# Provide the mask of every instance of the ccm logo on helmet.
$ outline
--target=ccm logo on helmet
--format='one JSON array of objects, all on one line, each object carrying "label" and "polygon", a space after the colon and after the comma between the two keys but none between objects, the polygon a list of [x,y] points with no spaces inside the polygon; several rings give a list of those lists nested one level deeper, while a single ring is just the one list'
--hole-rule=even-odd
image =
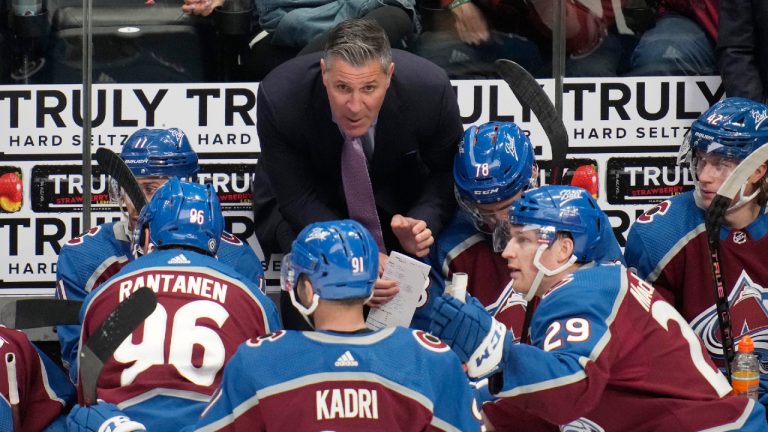
[{"label": "ccm logo on helmet", "polygon": [[493,194],[499,192],[499,188],[492,188],[494,189],[484,190],[476,190],[472,192],[476,195],[488,195]]}]

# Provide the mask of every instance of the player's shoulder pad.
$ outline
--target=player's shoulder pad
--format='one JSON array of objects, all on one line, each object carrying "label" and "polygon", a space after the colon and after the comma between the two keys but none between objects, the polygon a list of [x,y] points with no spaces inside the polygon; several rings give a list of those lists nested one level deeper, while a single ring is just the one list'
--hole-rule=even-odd
[{"label": "player's shoulder pad", "polygon": [[674,196],[651,207],[638,217],[633,225],[638,224],[638,228],[642,228],[645,225],[651,224],[655,221],[659,221],[669,219],[677,221],[690,219],[690,215],[698,209],[693,198],[693,193],[689,192]]},{"label": "player's shoulder pad", "polygon": [[64,246],[77,246],[96,241],[103,243],[107,241],[106,237],[111,236],[115,238],[115,240],[123,240],[128,241],[128,238],[122,239],[115,233],[116,227],[115,228],[116,222],[108,222],[103,224],[97,225],[64,243]]}]

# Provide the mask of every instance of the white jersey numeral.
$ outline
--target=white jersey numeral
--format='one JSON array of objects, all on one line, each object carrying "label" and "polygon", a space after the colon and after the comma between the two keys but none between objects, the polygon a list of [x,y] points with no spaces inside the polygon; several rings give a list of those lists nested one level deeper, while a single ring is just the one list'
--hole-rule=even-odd
[{"label": "white jersey numeral", "polygon": [[668,322],[673,321],[677,324],[684,339],[688,342],[691,359],[695,367],[721,398],[732,390],[725,377],[718,369],[714,369],[705,359],[700,341],[698,337],[683,318],[673,306],[663,301],[655,301],[651,307],[651,313],[654,319],[661,325],[664,330],[669,331]]},{"label": "white jersey numeral", "polygon": [[[589,340],[591,335],[590,328],[590,322],[583,318],[571,318],[565,321],[565,329],[567,334],[566,339],[567,342],[583,342]],[[562,347],[562,338],[557,336],[563,326],[559,321],[552,322],[547,330],[543,348],[546,352]]]},{"label": "white jersey numeral", "polygon": [[[181,375],[193,383],[202,386],[212,385],[218,372],[224,365],[226,352],[224,345],[218,333],[213,329],[197,325],[198,320],[203,319],[211,320],[221,328],[229,317],[229,313],[221,304],[207,300],[198,300],[183,305],[174,315],[169,335],[170,339],[167,363],[174,366]],[[154,312],[146,319],[141,340],[138,344],[133,344],[130,337],[126,338],[114,353],[115,360],[121,363],[133,364],[122,371],[121,378],[121,386],[130,385],[138,375],[152,366],[166,364],[164,351],[168,322],[168,315],[164,307],[158,304]],[[193,350],[195,346],[202,348],[202,360],[199,366],[193,364]]]}]

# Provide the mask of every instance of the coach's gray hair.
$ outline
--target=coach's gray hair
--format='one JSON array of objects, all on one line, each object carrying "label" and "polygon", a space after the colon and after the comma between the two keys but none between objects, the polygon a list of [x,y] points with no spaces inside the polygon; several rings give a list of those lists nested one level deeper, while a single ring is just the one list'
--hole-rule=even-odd
[{"label": "coach's gray hair", "polygon": [[364,19],[350,19],[340,23],[331,30],[325,46],[324,61],[329,70],[334,59],[340,59],[355,67],[361,67],[373,60],[377,60],[381,65],[383,71],[387,72],[392,60],[392,54],[389,40],[383,28],[375,21]]}]

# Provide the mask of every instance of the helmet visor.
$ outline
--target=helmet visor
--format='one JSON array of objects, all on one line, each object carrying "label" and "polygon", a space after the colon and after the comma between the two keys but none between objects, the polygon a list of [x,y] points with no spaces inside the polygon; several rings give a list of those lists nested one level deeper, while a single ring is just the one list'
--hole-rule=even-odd
[{"label": "helmet visor", "polygon": [[512,224],[507,220],[500,220],[496,225],[492,236],[494,252],[501,253],[505,249],[507,244],[511,237],[511,230]]},{"label": "helmet visor", "polygon": [[295,271],[292,260],[292,255],[293,254],[289,253],[284,255],[281,262],[280,275],[280,283],[281,289],[287,292],[291,292],[294,288],[296,282],[296,278]]},{"label": "helmet visor", "polygon": [[694,150],[691,166],[694,173],[695,172],[697,178],[701,178],[705,170],[708,175],[718,180],[725,180],[735,169],[739,165],[739,161],[733,158],[723,156],[705,152],[698,150]]},{"label": "helmet visor", "polygon": [[677,156],[677,165],[690,165],[692,161],[692,155],[691,146],[692,136],[690,128],[685,134]]}]

